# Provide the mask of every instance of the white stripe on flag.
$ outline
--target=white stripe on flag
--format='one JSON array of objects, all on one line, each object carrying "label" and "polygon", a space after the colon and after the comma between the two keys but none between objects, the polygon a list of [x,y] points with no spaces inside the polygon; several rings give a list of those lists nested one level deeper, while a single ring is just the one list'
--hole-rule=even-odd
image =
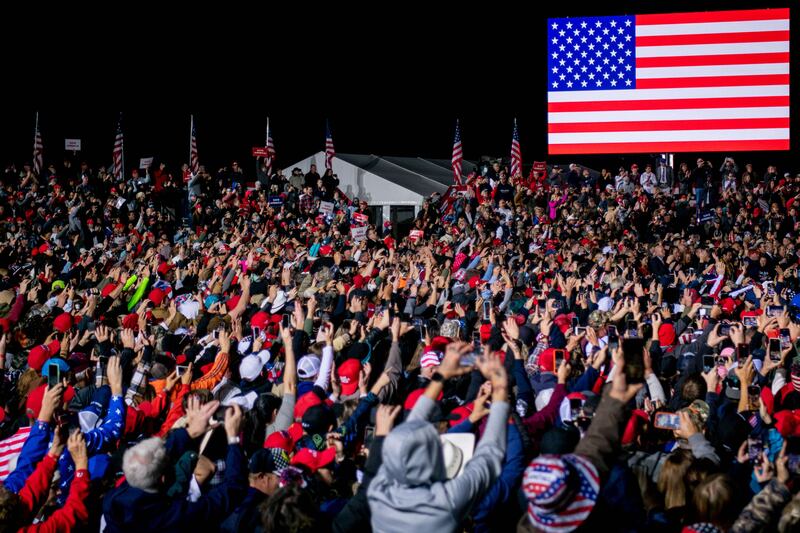
[{"label": "white stripe on flag", "polygon": [[771,20],[695,23],[661,24],[648,25],[637,21],[635,32],[636,37],[645,36],[685,35],[706,34],[758,32],[765,31],[786,31],[790,29],[788,19]]},{"label": "white stripe on flag", "polygon": [[633,142],[631,132],[623,131],[595,132],[565,133],[549,133],[549,144],[594,143],[634,142],[707,141],[789,139],[789,128],[764,128],[762,129],[732,129],[710,130],[680,130],[658,131],[637,131]]},{"label": "white stripe on flag", "polygon": [[558,123],[624,122],[642,122],[660,120],[677,120],[722,119],[771,118],[782,118],[789,117],[790,107],[786,106],[776,106],[774,107],[725,108],[689,109],[647,110],[601,111],[579,112],[556,112],[548,113],[548,121],[553,124]]},{"label": "white stripe on flag", "polygon": [[789,52],[789,40],[779,41],[743,43],[706,44],[690,45],[646,46],[636,46],[636,58],[688,56],[726,55],[735,54]]},{"label": "white stripe on flag", "polygon": [[729,65],[691,66],[677,67],[664,67],[636,68],[636,79],[672,78],[695,77],[722,76],[762,75],[781,74],[790,74],[789,62],[779,63],[753,64]]},{"label": "white stripe on flag", "polygon": [[789,96],[789,85],[754,85],[752,86],[712,87],[655,89],[615,90],[581,91],[555,91],[547,93],[549,103],[564,102],[651,100],[665,99],[734,97],[743,96]]}]

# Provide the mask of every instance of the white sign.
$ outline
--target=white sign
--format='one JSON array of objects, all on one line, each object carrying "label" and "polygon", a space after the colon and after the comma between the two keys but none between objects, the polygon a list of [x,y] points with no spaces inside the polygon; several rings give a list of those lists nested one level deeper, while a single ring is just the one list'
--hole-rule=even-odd
[{"label": "white sign", "polygon": [[65,139],[65,151],[81,151],[81,139]]},{"label": "white sign", "polygon": [[319,212],[327,216],[332,215],[334,210],[334,202],[320,201]]},{"label": "white sign", "polygon": [[148,157],[150,158],[141,158],[139,168],[141,169],[145,169],[149,168],[152,164],[154,158],[152,157]]},{"label": "white sign", "polygon": [[118,197],[116,204],[116,208],[119,209],[126,203],[126,199],[124,197],[120,197],[119,199]]},{"label": "white sign", "polygon": [[354,241],[358,242],[361,241],[366,240],[367,229],[366,225],[362,227],[355,227],[351,228],[351,235]]}]

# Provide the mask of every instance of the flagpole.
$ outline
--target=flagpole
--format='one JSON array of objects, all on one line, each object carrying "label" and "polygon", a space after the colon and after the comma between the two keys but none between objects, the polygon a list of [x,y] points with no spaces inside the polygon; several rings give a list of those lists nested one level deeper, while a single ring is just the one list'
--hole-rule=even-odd
[{"label": "flagpole", "polygon": [[[123,131],[122,140],[121,171],[121,177],[124,182],[125,177],[124,148],[124,133]],[[121,126],[122,112],[120,112],[119,121],[119,125],[121,132],[122,130]]]},{"label": "flagpole", "polygon": [[266,130],[266,132],[265,147],[266,145],[267,147],[270,134],[269,123],[269,117],[267,117]]},{"label": "flagpole", "polygon": [[[34,145],[34,157],[33,166],[35,170],[36,168],[36,157],[37,159],[36,149],[38,130],[38,118],[39,114],[37,110],[36,115],[35,122]],[[42,172],[40,168],[37,172],[38,173]]]},{"label": "flagpole", "polygon": [[193,121],[193,114],[190,114],[190,152],[189,163],[190,171],[193,171],[191,158],[192,158],[192,134],[194,130]]}]

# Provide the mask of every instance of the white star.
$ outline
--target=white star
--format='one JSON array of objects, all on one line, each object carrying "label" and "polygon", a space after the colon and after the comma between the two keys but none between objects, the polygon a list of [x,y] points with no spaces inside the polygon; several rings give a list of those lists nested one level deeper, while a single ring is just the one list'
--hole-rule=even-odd
[{"label": "white star", "polygon": [[559,60],[559,64],[560,66],[564,66],[565,64],[565,60],[561,59],[563,60]]},{"label": "white star", "polygon": [[559,47],[559,51],[564,51],[566,47],[564,46],[566,45],[560,45]]},{"label": "white star", "polygon": [[623,64],[624,62],[624,57],[619,57],[618,59],[618,63]]},{"label": "white star", "polygon": [[603,30],[603,34],[606,35],[608,34],[610,30],[608,28],[604,28]]},{"label": "white star", "polygon": [[573,55],[572,52],[569,52],[565,55],[567,55],[567,58],[572,58]]},{"label": "white star", "polygon": [[574,63],[576,66],[580,64],[580,59],[575,58]]},{"label": "white star", "polygon": [[558,57],[558,53],[554,53],[556,52],[552,53],[552,57],[553,59],[557,59]]},{"label": "white star", "polygon": [[608,64],[610,60],[607,58],[603,58],[603,64]]},{"label": "white star", "polygon": [[558,39],[554,37],[551,41],[553,45],[557,44]]},{"label": "white star", "polygon": [[572,81],[568,81],[567,83],[567,87],[570,88],[573,86],[573,82]]},{"label": "white star", "polygon": [[599,50],[595,52],[595,53],[597,57],[601,57],[602,56],[602,52]]},{"label": "white star", "polygon": [[558,72],[558,68],[556,67],[554,67],[553,66],[552,71],[554,74]]},{"label": "white star", "polygon": [[559,77],[560,80],[563,81],[565,80],[566,76],[564,74],[560,74]]},{"label": "white star", "polygon": [[626,71],[630,71],[632,67],[630,66],[632,65],[625,65],[625,69]]},{"label": "white star", "polygon": [[603,43],[603,49],[608,49],[609,47],[609,43]]},{"label": "white star", "polygon": [[600,42],[602,41],[602,37],[599,35],[595,37],[596,41],[596,42]]},{"label": "white star", "polygon": [[573,40],[572,37],[568,37],[566,40],[567,43],[570,44],[571,44]]},{"label": "white star", "polygon": [[589,50],[594,50],[595,46],[594,44],[589,44],[588,46]]},{"label": "white star", "polygon": [[586,87],[587,85],[587,81],[583,80],[585,81],[581,81],[581,85],[582,87]]},{"label": "white star", "polygon": [[567,29],[572,29],[573,25],[571,22],[568,22],[566,25]]},{"label": "white star", "polygon": [[621,49],[624,47],[624,43],[621,42],[617,44],[618,48]]},{"label": "white star", "polygon": [[625,20],[625,26],[628,27],[631,25],[631,21],[629,20]]},{"label": "white star", "polygon": [[115,411],[117,415],[121,415],[121,411],[120,409],[116,409]]},{"label": "white star", "polygon": [[616,86],[617,83],[616,80],[611,80],[611,82],[610,82],[612,86]]},{"label": "white star", "polygon": [[588,75],[589,79],[593,80],[595,77],[594,73],[591,73]]},{"label": "white star", "polygon": [[580,49],[580,45],[578,44],[576,44],[573,46],[574,50],[578,51]]},{"label": "white star", "polygon": [[625,50],[625,56],[630,56],[631,54],[631,50]]},{"label": "white star", "polygon": [[618,78],[622,79],[624,78],[624,74],[623,72],[619,72],[618,77]]},{"label": "white star", "polygon": [[588,62],[590,65],[594,65],[595,61],[595,60],[596,59],[592,58],[588,60]]},{"label": "white star", "polygon": [[555,80],[552,84],[553,88],[558,88],[558,82],[555,82]]},{"label": "white star", "polygon": [[618,28],[617,30],[618,34],[622,34],[624,33],[624,29],[622,28]]},{"label": "white star", "polygon": [[611,36],[610,40],[612,41],[610,42],[615,42],[616,40],[616,36]]},{"label": "white star", "polygon": [[617,55],[616,51],[614,50],[613,49],[610,53],[611,56],[614,57]]},{"label": "white star", "polygon": [[555,30],[558,28],[558,24],[557,23],[553,23],[551,26],[552,29]]},{"label": "white star", "polygon": [[612,65],[610,68],[611,71],[613,72],[617,70],[617,69],[616,65]]},{"label": "white star", "polygon": [[576,37],[577,36],[580,34],[580,30],[576,28],[573,33]]},{"label": "white star", "polygon": [[559,32],[559,36],[563,37],[563,35],[564,37],[566,32],[564,30],[560,30]]},{"label": "white star", "polygon": [[590,29],[589,28],[588,33],[590,36],[594,35],[595,31],[594,29]]},{"label": "white star", "polygon": [[615,20],[613,20],[610,22],[610,26],[612,27],[616,27],[616,23],[617,24]]},{"label": "white star", "polygon": [[581,38],[581,42],[584,43],[588,42],[587,41],[587,37],[586,36],[582,36]]},{"label": "white star", "polygon": [[586,66],[582,66],[581,68],[581,72],[585,72],[587,71],[587,67]]},{"label": "white star", "polygon": [[625,80],[626,86],[630,86],[632,82],[631,80]]},{"label": "white star", "polygon": [[585,28],[587,27],[587,23],[586,21],[582,21],[581,24],[581,28]]},{"label": "white star", "polygon": [[568,73],[572,73],[573,69],[571,66],[568,66],[567,69],[566,69]]},{"label": "white star", "polygon": [[603,73],[603,77],[604,79],[608,79],[609,77],[609,73]]},{"label": "white star", "polygon": [[596,21],[595,26],[599,28],[603,25],[602,24],[600,20]]},{"label": "white star", "polygon": [[581,53],[581,57],[583,58],[587,57],[587,53],[586,51],[582,51]]},{"label": "white star", "polygon": [[600,72],[602,70],[602,66],[600,65],[598,65],[594,68],[596,68],[596,71]]},{"label": "white star", "polygon": [[602,85],[602,81],[601,80],[597,80],[596,83],[597,87],[600,87]]},{"label": "white star", "polygon": [[574,76],[575,79],[578,80],[580,79],[580,73],[578,73],[576,72]]}]

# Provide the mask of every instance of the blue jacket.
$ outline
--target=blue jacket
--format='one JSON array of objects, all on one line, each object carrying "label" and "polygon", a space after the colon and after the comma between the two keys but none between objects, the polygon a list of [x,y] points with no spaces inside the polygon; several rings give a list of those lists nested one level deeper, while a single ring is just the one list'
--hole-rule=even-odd
[{"label": "blue jacket", "polygon": [[[122,396],[113,396],[110,401],[109,407],[104,421],[100,426],[85,433],[84,435],[90,460],[90,468],[93,478],[102,476],[108,461],[97,461],[94,456],[110,451],[113,444],[118,441],[124,429],[125,414],[127,409]],[[58,466],[61,477],[60,485],[61,493],[57,500],[60,507],[66,500],[74,473],[74,463],[68,450],[65,449],[58,461]]]},{"label": "blue jacket", "polygon": [[37,420],[34,423],[20,453],[15,470],[8,476],[4,482],[5,488],[14,493],[18,493],[23,487],[27,479],[34,471],[37,465],[46,454],[51,437],[50,427],[50,423],[42,422]]},{"label": "blue jacket", "polygon": [[261,515],[258,508],[267,499],[266,495],[257,489],[250,487],[244,500],[228,518],[220,525],[220,533],[236,533],[240,531],[254,531],[261,526]]},{"label": "blue jacket", "polygon": [[241,445],[228,446],[224,481],[194,503],[181,498],[172,499],[165,496],[163,492],[151,493],[132,487],[126,482],[105,496],[103,503],[103,514],[107,524],[106,533],[113,533],[127,531],[145,531],[149,533],[189,531],[193,533],[216,530],[225,518],[229,516],[246,497],[248,486],[246,465]]}]

